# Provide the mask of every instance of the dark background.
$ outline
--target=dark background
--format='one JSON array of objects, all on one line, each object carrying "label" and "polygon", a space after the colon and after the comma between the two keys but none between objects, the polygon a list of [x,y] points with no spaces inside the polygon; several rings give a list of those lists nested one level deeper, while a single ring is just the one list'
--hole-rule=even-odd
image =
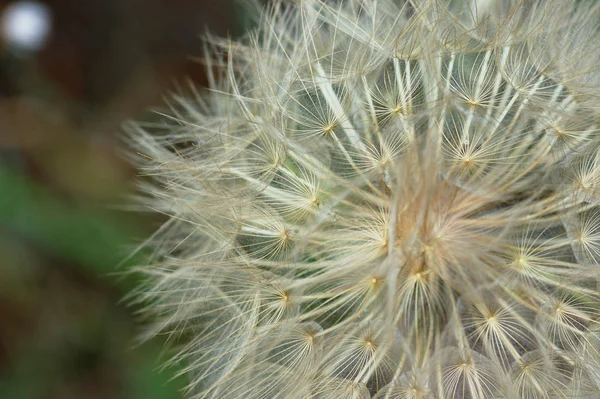
[{"label": "dark background", "polygon": [[[149,107],[162,104],[166,96],[190,78],[198,87],[206,84],[202,65],[190,58],[202,54],[201,34],[208,28],[213,34],[237,36],[251,24],[245,11],[231,0],[37,0],[47,6],[51,20],[51,32],[42,48],[34,51],[21,48],[0,37],[0,399],[177,398],[186,378],[176,378],[177,366],[160,371],[162,343],[159,339],[138,346],[136,339],[142,329],[134,307],[123,298],[136,286],[136,278],[122,276],[139,258],[125,260],[133,245],[148,236],[162,222],[156,216],[118,211],[137,174],[121,156],[120,127],[125,120],[144,118]],[[5,11],[13,1],[0,0],[0,17]]]}]

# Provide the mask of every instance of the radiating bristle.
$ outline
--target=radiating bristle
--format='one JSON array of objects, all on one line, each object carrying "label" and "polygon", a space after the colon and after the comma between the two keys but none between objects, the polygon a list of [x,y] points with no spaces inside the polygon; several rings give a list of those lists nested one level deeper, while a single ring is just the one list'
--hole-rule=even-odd
[{"label": "radiating bristle", "polygon": [[207,38],[205,55],[210,91],[176,98],[157,124],[131,123],[128,128],[133,160],[143,176],[139,204],[171,218],[146,244],[154,251],[150,265],[138,267],[147,277],[147,287],[137,297],[156,324],[149,334],[168,334],[178,351],[173,358],[189,378],[187,397],[197,399],[379,399],[600,398],[600,141],[598,123],[600,116],[600,7],[593,2],[501,0],[274,0],[262,15],[259,27],[237,42]]}]

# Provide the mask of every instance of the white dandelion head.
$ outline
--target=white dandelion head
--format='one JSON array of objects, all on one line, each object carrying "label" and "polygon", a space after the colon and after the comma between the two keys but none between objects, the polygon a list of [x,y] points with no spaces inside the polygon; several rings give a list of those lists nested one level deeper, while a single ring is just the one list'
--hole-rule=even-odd
[{"label": "white dandelion head", "polygon": [[147,287],[137,295],[156,325],[152,333],[169,333],[188,380],[187,398],[320,398],[591,398],[599,396],[600,237],[599,36],[600,7],[595,2],[474,0],[305,0],[298,2],[274,1],[263,13],[258,28],[238,41],[207,38],[204,55],[211,89],[203,93],[176,97],[160,123],[133,123],[127,126],[134,160],[141,174],[139,203],[169,218],[146,245],[154,251],[148,265],[139,268],[147,277]]}]

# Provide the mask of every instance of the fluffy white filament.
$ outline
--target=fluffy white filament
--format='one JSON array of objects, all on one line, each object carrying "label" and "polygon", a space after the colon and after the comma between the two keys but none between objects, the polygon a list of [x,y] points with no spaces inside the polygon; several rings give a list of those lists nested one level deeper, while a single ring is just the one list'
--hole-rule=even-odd
[{"label": "fluffy white filament", "polygon": [[138,296],[157,323],[153,332],[170,334],[180,351],[174,357],[189,377],[188,398],[225,399],[582,398],[600,398],[600,204],[600,94],[599,7],[594,2],[493,0],[305,0],[294,2],[275,1],[264,13],[258,29],[237,42],[212,38],[207,41],[205,59],[209,73],[210,92],[176,99],[159,122],[131,124],[128,131],[142,175],[140,204],[170,217],[148,243],[155,253],[149,266],[140,267],[149,282]]}]

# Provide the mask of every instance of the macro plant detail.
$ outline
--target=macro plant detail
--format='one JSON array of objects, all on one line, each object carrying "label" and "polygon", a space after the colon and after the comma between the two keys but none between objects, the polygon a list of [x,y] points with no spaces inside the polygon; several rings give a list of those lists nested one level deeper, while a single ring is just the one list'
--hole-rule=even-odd
[{"label": "macro plant detail", "polygon": [[258,28],[239,41],[208,38],[204,55],[211,90],[175,98],[159,122],[127,125],[135,162],[143,175],[139,204],[168,216],[168,221],[144,244],[154,250],[150,265],[140,267],[148,282],[136,295],[156,324],[149,334],[167,334],[178,349],[173,359],[189,378],[187,398],[384,399],[415,398],[600,398],[600,143],[598,124],[600,113],[600,4],[593,2],[491,0],[487,1],[429,0],[304,0],[297,2],[274,1],[262,15]]}]

